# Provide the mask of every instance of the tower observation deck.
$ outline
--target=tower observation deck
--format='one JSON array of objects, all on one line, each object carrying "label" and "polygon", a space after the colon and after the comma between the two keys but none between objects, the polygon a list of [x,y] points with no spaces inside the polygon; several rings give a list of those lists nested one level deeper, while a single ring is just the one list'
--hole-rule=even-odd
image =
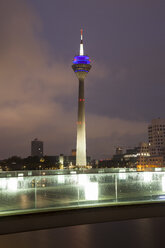
[{"label": "tower observation deck", "polygon": [[91,62],[88,56],[84,55],[83,40],[83,31],[81,28],[81,34],[80,51],[79,55],[74,57],[73,63],[72,67],[77,76],[79,80],[79,84],[78,103],[78,112],[77,131],[77,138],[76,157],[76,166],[77,166],[81,167],[86,166],[86,138],[85,119],[85,105],[84,86],[84,80],[87,74],[91,68]]}]

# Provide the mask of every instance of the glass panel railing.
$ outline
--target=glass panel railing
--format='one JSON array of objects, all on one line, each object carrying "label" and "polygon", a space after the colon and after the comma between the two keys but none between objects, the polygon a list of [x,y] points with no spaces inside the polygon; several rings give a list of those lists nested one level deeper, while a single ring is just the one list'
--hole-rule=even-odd
[{"label": "glass panel railing", "polygon": [[117,192],[117,196],[118,202],[123,202],[142,201],[148,201],[152,200],[151,188],[151,184],[150,177],[152,176],[152,172],[145,172],[141,173],[141,172],[132,173],[128,172],[129,173],[120,173],[116,174],[117,176],[117,185],[118,189]]},{"label": "glass panel railing", "polygon": [[0,174],[0,215],[11,213],[17,211],[17,213],[42,210],[55,209],[61,210],[71,208],[75,208],[92,207],[108,205],[147,203],[165,201],[165,171],[147,171],[143,172],[131,171],[120,169],[121,170],[105,171],[93,170],[87,173],[84,171],[30,171],[4,172]]}]

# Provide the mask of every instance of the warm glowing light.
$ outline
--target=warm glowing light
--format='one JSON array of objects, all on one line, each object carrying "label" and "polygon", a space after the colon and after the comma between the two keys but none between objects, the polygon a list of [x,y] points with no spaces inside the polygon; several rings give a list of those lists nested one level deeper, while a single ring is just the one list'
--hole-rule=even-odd
[{"label": "warm glowing light", "polygon": [[79,176],[78,174],[78,184],[84,187],[85,195],[85,199],[88,200],[98,200],[98,182],[89,182],[89,180],[88,176],[84,174],[80,174]]},{"label": "warm glowing light", "polygon": [[76,171],[70,171],[70,174],[76,174]]},{"label": "warm glowing light", "polygon": [[148,183],[149,182],[152,180],[152,173],[148,172],[143,172],[143,174],[144,182]]},{"label": "warm glowing light", "polygon": [[16,191],[17,190],[18,182],[17,178],[9,178],[7,183],[7,187],[9,191]]},{"label": "warm glowing light", "polygon": [[126,178],[126,173],[121,173],[120,171],[119,176],[120,181],[121,180],[125,180]]},{"label": "warm glowing light", "polygon": [[88,200],[98,200],[98,183],[96,182],[92,183],[94,182],[89,182],[91,183],[87,183],[85,186],[85,199]]},{"label": "warm glowing light", "polygon": [[18,173],[18,181],[23,181],[24,180],[23,176],[25,175],[22,173]]},{"label": "warm glowing light", "polygon": [[65,180],[64,175],[58,175],[57,178],[59,184],[64,184]]},{"label": "warm glowing light", "polygon": [[18,177],[23,177],[25,175],[22,173],[18,173]]},{"label": "warm glowing light", "polygon": [[162,191],[165,192],[165,176],[163,176],[162,179]]},{"label": "warm glowing light", "polygon": [[81,175],[78,175],[78,181],[79,185],[86,185],[88,183],[88,179],[87,175],[83,174],[79,174]]},{"label": "warm glowing light", "polygon": [[123,168],[124,169],[120,169],[119,172],[119,180],[125,180],[126,179],[126,175],[125,171],[127,171]]},{"label": "warm glowing light", "polygon": [[7,183],[7,182],[6,178],[0,178],[0,189],[6,189]]},{"label": "warm glowing light", "polygon": [[163,169],[159,168],[155,168],[155,171],[161,171]]}]

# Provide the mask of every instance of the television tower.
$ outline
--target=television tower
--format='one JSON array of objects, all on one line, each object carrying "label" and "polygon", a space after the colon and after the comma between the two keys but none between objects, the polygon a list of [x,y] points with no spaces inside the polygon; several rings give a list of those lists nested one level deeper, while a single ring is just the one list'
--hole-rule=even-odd
[{"label": "television tower", "polygon": [[78,104],[78,112],[77,131],[77,139],[76,158],[76,166],[81,167],[86,166],[86,139],[85,120],[85,106],[84,87],[84,80],[87,74],[91,68],[90,62],[91,64],[91,62],[88,56],[84,55],[83,40],[83,31],[81,28],[81,34],[80,51],[79,55],[74,57],[73,63],[72,67],[77,76],[79,80],[79,85]]}]

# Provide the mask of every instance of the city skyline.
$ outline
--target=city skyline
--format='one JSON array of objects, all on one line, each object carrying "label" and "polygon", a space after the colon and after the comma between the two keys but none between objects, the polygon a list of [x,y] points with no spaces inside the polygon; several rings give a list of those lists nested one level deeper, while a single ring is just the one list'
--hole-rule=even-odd
[{"label": "city skyline", "polygon": [[45,142],[46,146],[45,154],[69,154],[71,149],[76,147],[76,133],[77,105],[76,98],[77,94],[75,76],[70,67],[74,53],[78,47],[79,40],[78,33],[82,26],[86,32],[85,46],[92,59],[93,68],[88,77],[88,82],[86,86],[86,96],[88,107],[86,112],[87,130],[87,140],[88,154],[95,158],[114,153],[114,146],[135,146],[138,142],[147,140],[147,127],[151,120],[158,117],[164,119],[164,104],[165,78],[164,70],[165,42],[164,17],[165,3],[161,1],[151,1],[147,2],[141,1],[137,3],[130,1],[126,3],[119,1],[88,1],[88,10],[85,5],[80,7],[80,3],[73,1],[65,4],[67,8],[63,9],[64,1],[56,2],[50,0],[46,2],[42,1],[22,0],[8,1],[2,1],[0,13],[1,23],[0,27],[2,40],[0,45],[1,53],[1,74],[0,109],[1,113],[0,128],[1,139],[0,144],[0,158],[2,159],[16,154],[23,157],[29,154],[29,144],[33,137],[38,137]]}]

